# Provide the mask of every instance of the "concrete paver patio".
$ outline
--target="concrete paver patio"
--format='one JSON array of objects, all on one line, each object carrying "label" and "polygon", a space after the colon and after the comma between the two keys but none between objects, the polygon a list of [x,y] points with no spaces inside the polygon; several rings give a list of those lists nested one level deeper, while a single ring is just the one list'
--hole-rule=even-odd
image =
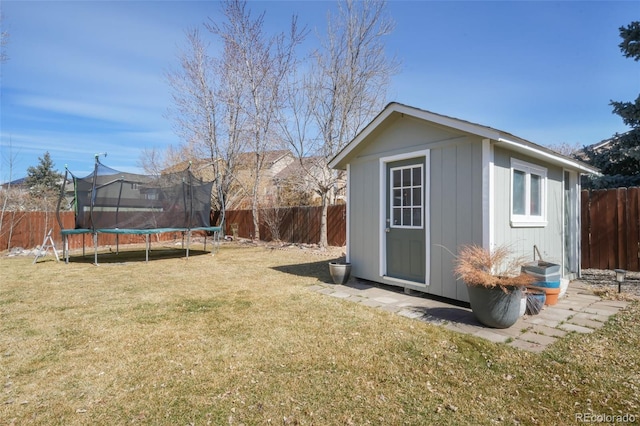
[{"label": "concrete paver patio", "polygon": [[511,346],[525,350],[539,352],[570,332],[589,333],[603,326],[610,316],[627,306],[628,302],[602,299],[591,292],[588,286],[579,281],[571,282],[564,296],[553,306],[547,306],[537,315],[524,315],[509,329],[493,329],[480,324],[475,318],[470,308],[457,305],[416,292],[405,293],[401,288],[364,281],[352,278],[346,285],[318,284],[313,286],[312,290],[331,296],[396,313],[412,319],[440,325],[454,331],[471,334],[498,343],[506,343]]}]

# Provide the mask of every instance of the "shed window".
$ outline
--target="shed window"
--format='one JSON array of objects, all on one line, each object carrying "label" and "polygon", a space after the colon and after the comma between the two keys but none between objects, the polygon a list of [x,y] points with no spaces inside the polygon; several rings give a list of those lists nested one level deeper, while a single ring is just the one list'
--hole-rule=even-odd
[{"label": "shed window", "polygon": [[391,198],[392,222],[391,226],[397,228],[423,228],[423,170],[422,165],[413,165],[406,167],[391,168]]},{"label": "shed window", "polygon": [[547,169],[540,166],[514,159],[511,159],[511,201],[510,205],[511,211],[511,225],[516,227],[535,226],[546,226],[546,199]]}]

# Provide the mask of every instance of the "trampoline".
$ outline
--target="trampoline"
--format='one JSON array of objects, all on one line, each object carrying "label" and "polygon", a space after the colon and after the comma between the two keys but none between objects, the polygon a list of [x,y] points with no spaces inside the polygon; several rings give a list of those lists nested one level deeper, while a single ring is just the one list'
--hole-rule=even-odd
[{"label": "trampoline", "polygon": [[[94,252],[94,262],[98,265],[98,234],[116,234],[116,250],[119,250],[119,235],[145,235],[145,261],[149,261],[150,242],[149,235],[173,232],[180,232],[183,237],[183,249],[186,235],[186,255],[188,259],[192,232],[197,231],[205,231],[204,247],[206,251],[207,232],[213,235],[212,252],[217,251],[224,218],[223,214],[219,226],[214,226],[210,223],[212,182],[206,182],[194,176],[189,167],[184,170],[156,175],[146,175],[123,172],[106,166],[99,161],[99,155],[95,155],[94,173],[82,178],[76,177],[66,168],[57,210],[57,215],[63,241],[63,255],[65,262],[69,263],[69,236],[91,234],[93,238]],[[73,181],[73,207],[75,214],[75,227],[71,229],[64,229],[60,216],[61,205],[66,192],[65,186],[70,175]],[[85,246],[83,237],[83,255],[85,255]]]}]

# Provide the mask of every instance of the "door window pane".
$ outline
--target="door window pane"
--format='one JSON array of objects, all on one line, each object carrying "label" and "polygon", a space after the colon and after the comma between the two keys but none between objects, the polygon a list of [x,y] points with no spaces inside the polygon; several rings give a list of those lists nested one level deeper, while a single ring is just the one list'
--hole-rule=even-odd
[{"label": "door window pane", "polygon": [[413,208],[413,214],[412,221],[414,226],[422,226],[422,209],[420,208]]},{"label": "door window pane", "polygon": [[403,170],[403,173],[402,186],[407,187],[407,186],[411,186],[411,170],[408,168],[407,168]]},{"label": "door window pane", "polygon": [[413,188],[413,204],[416,206],[421,206],[422,204],[422,188]]},{"label": "door window pane", "polygon": [[393,173],[393,187],[396,188],[401,187],[401,170],[394,170]]},{"label": "door window pane", "polygon": [[402,209],[398,208],[394,208],[393,211],[393,224],[398,226],[402,225],[401,220],[402,220],[401,213]]},{"label": "door window pane", "polygon": [[413,170],[413,177],[412,184],[415,186],[422,186],[422,169],[418,167],[414,167]]},{"label": "door window pane", "polygon": [[401,190],[399,189],[394,189],[393,192],[393,206],[400,206],[402,205]]},{"label": "door window pane", "polygon": [[404,208],[403,211],[403,218],[402,225],[407,226],[411,226],[411,209],[409,208]]},{"label": "door window pane", "polygon": [[411,198],[411,193],[409,189],[404,189],[403,192],[403,201],[402,205],[405,206],[410,206],[412,205]]}]

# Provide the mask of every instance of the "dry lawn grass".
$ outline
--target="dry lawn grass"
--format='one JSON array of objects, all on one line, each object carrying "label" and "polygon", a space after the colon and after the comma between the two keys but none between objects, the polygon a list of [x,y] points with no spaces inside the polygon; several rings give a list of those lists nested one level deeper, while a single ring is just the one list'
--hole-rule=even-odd
[{"label": "dry lawn grass", "polygon": [[309,291],[308,286],[330,280],[325,258],[290,250],[283,251],[227,245],[215,256],[192,254],[189,259],[159,255],[146,264],[142,251],[135,262],[114,262],[103,256],[99,267],[77,260],[67,265],[49,259],[31,266],[32,258],[1,258],[0,268],[0,424],[215,424],[339,424],[575,424],[575,413],[633,414],[640,419],[640,337],[638,304],[634,304],[592,335],[570,335],[541,354],[532,354],[375,309]]}]

